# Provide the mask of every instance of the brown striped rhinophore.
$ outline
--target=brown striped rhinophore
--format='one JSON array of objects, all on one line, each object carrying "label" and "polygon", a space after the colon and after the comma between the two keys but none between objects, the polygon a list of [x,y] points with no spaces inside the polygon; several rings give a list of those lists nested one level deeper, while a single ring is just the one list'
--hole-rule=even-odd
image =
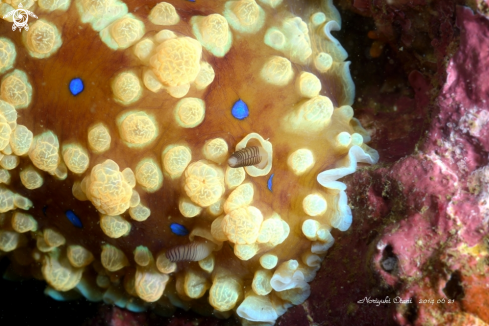
[{"label": "brown striped rhinophore", "polygon": [[212,252],[213,244],[196,241],[197,242],[192,242],[188,244],[179,246],[172,248],[166,252],[166,256],[169,260],[173,262],[186,261],[199,261],[209,256],[210,253]]},{"label": "brown striped rhinophore", "polygon": [[243,149],[233,153],[230,157],[228,161],[228,165],[233,168],[235,168],[255,165],[260,163],[263,158],[263,154],[264,150],[257,146],[250,146],[252,147],[247,147]]}]

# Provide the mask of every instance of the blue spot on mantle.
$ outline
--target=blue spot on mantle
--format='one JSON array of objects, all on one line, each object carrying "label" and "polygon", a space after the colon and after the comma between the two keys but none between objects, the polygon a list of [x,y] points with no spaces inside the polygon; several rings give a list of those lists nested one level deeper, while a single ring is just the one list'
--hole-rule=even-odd
[{"label": "blue spot on mantle", "polygon": [[246,103],[240,99],[239,100],[235,102],[232,108],[232,110],[231,112],[234,118],[235,117],[237,119],[242,120],[249,116],[249,111],[248,107]]},{"label": "blue spot on mantle", "polygon": [[65,213],[65,214],[68,219],[75,227],[79,228],[83,228],[83,225],[81,221],[77,215],[71,210],[67,210]]},{"label": "blue spot on mantle", "polygon": [[268,180],[267,185],[269,190],[272,191],[272,183],[274,175],[275,174],[271,174],[271,175]]},{"label": "blue spot on mantle", "polygon": [[82,92],[84,90],[84,86],[83,81],[79,78],[75,78],[70,81],[69,87],[71,94],[75,96]]},{"label": "blue spot on mantle", "polygon": [[184,236],[189,234],[189,233],[188,229],[184,226],[180,224],[176,223],[172,223],[170,226],[171,231],[175,234],[180,236]]}]

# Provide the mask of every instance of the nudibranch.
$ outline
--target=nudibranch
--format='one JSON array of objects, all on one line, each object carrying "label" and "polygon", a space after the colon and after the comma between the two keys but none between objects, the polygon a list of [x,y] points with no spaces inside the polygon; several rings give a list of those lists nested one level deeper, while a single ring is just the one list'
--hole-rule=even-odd
[{"label": "nudibranch", "polygon": [[235,313],[245,324],[271,324],[291,306],[302,303],[310,293],[309,285],[334,241],[332,229],[347,230],[353,222],[342,177],[355,171],[358,163],[376,163],[378,154],[366,145],[369,135],[353,116],[354,88],[346,52],[331,33],[340,29],[341,19],[331,0],[313,1],[270,0],[168,1],[113,0],[1,1],[1,17],[21,4],[37,15],[21,33],[11,31],[11,15],[0,24],[0,255],[10,259],[8,274],[45,280],[47,294],[57,300],[81,296],[91,301],[105,301],[133,311],[151,310],[163,315],[171,315],[176,307],[226,319]]}]

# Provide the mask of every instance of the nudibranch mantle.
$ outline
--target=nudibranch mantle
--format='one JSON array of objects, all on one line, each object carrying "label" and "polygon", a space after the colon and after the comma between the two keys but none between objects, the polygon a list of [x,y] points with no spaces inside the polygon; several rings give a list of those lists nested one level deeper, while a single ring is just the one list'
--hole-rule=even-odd
[{"label": "nudibranch mantle", "polygon": [[[365,144],[371,137],[353,116],[354,86],[346,59],[348,55],[331,32],[341,29],[340,15],[330,0],[318,0],[301,6],[300,16],[289,12],[288,0],[221,0],[202,3],[172,0],[165,2],[149,1],[141,8],[139,0],[67,0],[52,2],[42,0],[25,2],[25,6],[41,18],[31,23],[29,31],[12,33],[7,23],[0,25],[0,255],[10,259],[9,273],[47,281],[46,294],[59,301],[82,296],[91,301],[103,301],[137,312],[148,310],[170,316],[176,307],[224,318],[236,314],[244,325],[273,324],[291,306],[303,303],[309,295],[312,280],[333,243],[335,230],[346,231],[352,223],[352,213],[347,202],[346,185],[338,180],[356,171],[359,163],[376,164],[379,154]],[[0,16],[13,9],[8,3],[1,3]]]}]

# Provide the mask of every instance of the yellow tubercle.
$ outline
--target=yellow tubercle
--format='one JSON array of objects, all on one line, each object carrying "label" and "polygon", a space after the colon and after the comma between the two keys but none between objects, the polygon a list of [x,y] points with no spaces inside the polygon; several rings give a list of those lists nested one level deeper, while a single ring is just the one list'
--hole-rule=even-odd
[{"label": "yellow tubercle", "polygon": [[109,288],[111,284],[110,279],[108,276],[104,275],[98,274],[96,278],[96,282],[97,286],[98,286],[103,289],[107,289]]},{"label": "yellow tubercle", "polygon": [[151,213],[150,209],[140,203],[134,207],[129,208],[129,214],[132,219],[136,221],[141,222],[145,221],[150,215]]},{"label": "yellow tubercle", "polygon": [[225,200],[222,198],[215,203],[211,205],[207,208],[207,212],[213,216],[218,216],[222,214],[224,210],[224,204]]},{"label": "yellow tubercle", "polygon": [[63,245],[67,242],[66,241],[65,237],[59,232],[49,228],[45,229],[43,233],[46,244],[51,247],[58,247]]},{"label": "yellow tubercle", "polygon": [[206,278],[202,272],[190,269],[185,273],[184,283],[183,285],[185,293],[189,298],[196,299],[201,298],[206,292],[208,288],[209,290],[210,285]]},{"label": "yellow tubercle", "polygon": [[99,154],[107,151],[110,147],[111,141],[111,137],[108,128],[102,123],[98,123],[91,126],[88,131],[88,141],[90,149],[95,153]]},{"label": "yellow tubercle", "polygon": [[244,181],[246,175],[245,171],[243,167],[235,168],[227,167],[226,169],[225,176],[225,180],[226,186],[230,189],[236,188],[238,186]]},{"label": "yellow tubercle", "polygon": [[153,52],[156,45],[155,44],[150,38],[144,38],[135,45],[134,49],[134,53],[143,63],[148,64],[151,56]]},{"label": "yellow tubercle", "polygon": [[304,149],[299,149],[290,154],[288,158],[287,163],[290,169],[297,175],[301,175],[310,170],[314,166],[315,162],[314,156],[311,150],[302,148]]},{"label": "yellow tubercle", "polygon": [[[14,45],[8,38],[2,37],[0,39],[0,74],[2,74],[12,68],[16,58],[16,50]],[[0,13],[3,17],[4,14]]]},{"label": "yellow tubercle", "polygon": [[12,228],[17,232],[19,233],[23,233],[31,231],[33,232],[37,231],[38,225],[36,220],[29,214],[28,214],[21,212],[16,211],[13,215],[11,221]]},{"label": "yellow tubercle", "polygon": [[132,188],[134,188],[136,184],[136,179],[134,173],[130,168],[126,168],[121,172],[124,179]]},{"label": "yellow tubercle", "polygon": [[327,203],[325,198],[322,195],[318,194],[312,194],[308,195],[304,198],[302,206],[305,213],[310,216],[318,216],[323,215],[326,211],[327,207]]},{"label": "yellow tubercle", "polygon": [[11,130],[15,130],[17,126],[17,112],[14,106],[6,101],[0,100],[0,112],[7,121],[11,129]]},{"label": "yellow tubercle", "polygon": [[135,190],[133,189],[130,200],[130,202],[129,204],[130,208],[133,208],[140,204],[140,198],[139,193]]},{"label": "yellow tubercle", "polygon": [[29,151],[29,157],[36,168],[45,171],[51,174],[54,174],[54,172],[58,166],[59,162],[59,144],[57,136],[51,131],[47,131],[35,137],[34,137],[32,145]]},{"label": "yellow tubercle", "polygon": [[290,132],[298,134],[310,134],[322,132],[330,123],[334,108],[331,100],[325,96],[319,95],[308,100],[299,102],[293,110],[284,117],[284,127]]},{"label": "yellow tubercle", "polygon": [[190,149],[186,146],[178,145],[180,146],[170,146],[166,148],[163,152],[162,156],[163,166],[165,170],[170,176],[173,179],[180,177],[184,170],[186,169],[192,158]]},{"label": "yellow tubercle", "polygon": [[156,162],[152,159],[148,158],[140,161],[136,167],[135,171],[135,175],[137,183],[146,191],[151,193],[160,189],[163,184],[163,176],[160,168]]},{"label": "yellow tubercle", "polygon": [[240,260],[245,261],[246,261],[252,258],[256,255],[260,248],[259,248],[258,244],[254,243],[252,244],[235,244],[234,249],[234,253]]},{"label": "yellow tubercle", "polygon": [[166,285],[169,280],[168,275],[162,274],[157,271],[157,269],[152,266],[148,267],[138,267],[136,272],[135,279],[135,289],[138,296],[143,300],[147,302],[154,302],[160,299],[165,289]]},{"label": "yellow tubercle", "polygon": [[172,273],[176,270],[177,266],[175,262],[171,262],[166,256],[164,252],[162,252],[157,256],[156,265],[157,269],[162,273],[164,274],[168,274]]},{"label": "yellow tubercle", "polygon": [[32,201],[27,198],[22,196],[18,194],[14,194],[13,197],[13,203],[15,207],[25,210],[29,210],[33,205]]},{"label": "yellow tubercle", "polygon": [[75,198],[81,201],[85,201],[88,200],[88,199],[85,193],[82,189],[81,186],[81,182],[77,180],[77,181],[74,182],[72,189],[72,193]]},{"label": "yellow tubercle", "polygon": [[275,8],[281,5],[281,4],[283,0],[260,0],[260,2],[261,2],[271,7],[271,8]]},{"label": "yellow tubercle", "polygon": [[234,190],[230,193],[224,205],[224,212],[227,214],[236,209],[249,206],[253,200],[254,191],[252,183],[246,183],[239,186]]},{"label": "yellow tubercle", "polygon": [[13,153],[10,144],[7,144],[5,148],[2,151],[1,149],[1,154],[6,155],[11,155]]},{"label": "yellow tubercle", "polygon": [[28,80],[26,73],[20,70],[16,69],[11,73],[5,75],[2,79],[0,87],[0,98],[4,101],[9,103],[17,109],[21,109],[26,108],[30,105],[33,91],[30,83]]},{"label": "yellow tubercle", "polygon": [[226,241],[228,240],[227,236],[224,232],[223,228],[223,224],[224,216],[220,216],[213,221],[211,225],[211,233],[214,238],[219,241]]},{"label": "yellow tubercle", "polygon": [[[119,167],[113,160],[106,160],[104,163],[94,166],[90,175],[85,178],[86,182],[86,194],[88,198],[94,205],[101,214],[114,216],[124,213],[129,207],[132,194],[132,187],[125,181],[121,172],[119,172]],[[83,188],[83,181],[82,183],[82,190]]]},{"label": "yellow tubercle", "polygon": [[202,160],[189,165],[185,172],[185,181],[184,188],[185,192],[193,202],[202,207],[207,207],[218,201],[224,193],[224,175],[220,169],[210,164],[203,163]]},{"label": "yellow tubercle", "polygon": [[156,138],[158,131],[156,124],[153,118],[144,112],[140,111],[134,112],[129,112],[121,116],[118,120],[119,129],[121,138],[130,145],[145,146],[152,142]]},{"label": "yellow tubercle", "polygon": [[156,48],[155,53],[150,59],[150,65],[154,73],[165,87],[171,87],[189,84],[195,80],[200,70],[200,63],[202,52],[202,46],[194,39],[187,37],[179,37],[181,38],[170,39],[163,42]]},{"label": "yellow tubercle", "polygon": [[209,255],[209,256],[202,260],[198,261],[198,263],[201,268],[208,273],[212,273],[214,269],[215,265],[215,256],[212,254]]},{"label": "yellow tubercle", "polygon": [[203,208],[195,204],[189,199],[185,197],[181,197],[179,200],[179,204],[178,205],[180,213],[185,217],[190,218],[194,217],[200,214]]},{"label": "yellow tubercle", "polygon": [[267,82],[274,85],[279,86],[285,86],[290,82],[294,75],[292,68],[291,62],[287,59],[283,57],[277,56],[272,56],[264,65],[260,73],[261,78]]},{"label": "yellow tubercle", "polygon": [[193,128],[201,124],[204,119],[205,115],[205,102],[198,98],[187,97],[183,99],[178,102],[175,108],[175,117],[177,124],[185,128]]},{"label": "yellow tubercle", "polygon": [[56,179],[61,180],[65,180],[67,177],[68,170],[64,162],[60,161],[58,165],[52,174]]},{"label": "yellow tubercle", "polygon": [[55,10],[66,11],[69,7],[71,3],[71,0],[55,0],[57,1],[49,0],[38,0],[37,2],[40,8],[49,12],[51,12]]},{"label": "yellow tubercle", "polygon": [[164,87],[163,85],[153,71],[149,69],[148,69],[143,72],[143,82],[146,88],[152,92],[157,93],[161,91]]},{"label": "yellow tubercle", "polygon": [[276,255],[272,254],[264,254],[264,255],[260,257],[260,265],[264,268],[269,270],[275,268],[278,262],[278,258]]},{"label": "yellow tubercle", "polygon": [[254,276],[252,283],[252,288],[255,293],[262,296],[264,295],[268,295],[272,290],[271,286],[270,281],[273,275],[271,271],[267,270],[256,270]]},{"label": "yellow tubercle", "polygon": [[59,257],[61,256],[59,250],[55,249],[45,256],[42,268],[42,273],[46,282],[56,290],[64,292],[73,289],[80,282],[84,268],[75,268],[69,263],[68,259]]},{"label": "yellow tubercle", "polygon": [[32,144],[33,140],[33,133],[26,127],[22,125],[17,125],[13,131],[10,138],[10,145],[14,154],[20,156],[27,154]]},{"label": "yellow tubercle", "polygon": [[100,225],[103,231],[108,237],[113,238],[119,238],[125,236],[129,234],[131,229],[131,224],[124,219],[120,216],[116,216],[102,215],[100,218]]},{"label": "yellow tubercle", "polygon": [[63,159],[67,167],[70,171],[74,173],[81,174],[85,172],[88,168],[89,164],[89,159],[88,152],[80,145],[75,143],[73,144],[67,144],[62,147],[62,153]]},{"label": "yellow tubercle", "polygon": [[303,222],[302,227],[302,231],[305,236],[311,241],[316,241],[318,237],[317,236],[318,230],[320,229],[321,225],[318,221],[312,219],[308,219]]},{"label": "yellow tubercle", "polygon": [[40,59],[49,57],[55,53],[60,47],[62,43],[61,34],[56,26],[52,23],[44,19],[38,19],[30,27],[28,31],[24,30],[22,34],[22,39],[30,55],[35,58]]},{"label": "yellow tubercle", "polygon": [[1,169],[0,170],[0,184],[2,183],[7,185],[10,184],[11,179],[11,175],[10,174],[7,170]]},{"label": "yellow tubercle", "polygon": [[119,0],[107,0],[103,1],[91,0],[76,0],[76,6],[82,23],[89,23],[95,31],[100,31],[117,19],[125,15],[128,11],[126,4]]},{"label": "yellow tubercle", "polygon": [[166,90],[169,95],[175,98],[181,98],[185,96],[189,92],[190,88],[190,83],[185,83],[187,84],[184,84],[176,86],[167,87]]},{"label": "yellow tubercle", "polygon": [[215,77],[215,72],[213,68],[209,63],[202,61],[201,61],[200,65],[200,69],[198,74],[195,80],[195,85],[198,90],[200,90],[204,89],[212,83]]},{"label": "yellow tubercle", "polygon": [[258,243],[263,243],[273,247],[283,242],[288,236],[290,232],[290,227],[278,214],[274,212],[271,216],[264,221],[261,225],[257,240]]},{"label": "yellow tubercle", "polygon": [[94,258],[94,257],[92,253],[85,248],[79,245],[70,245],[67,249],[67,255],[68,259],[73,267],[77,268],[81,268],[87,266],[93,262]]},{"label": "yellow tubercle", "polygon": [[111,272],[117,271],[123,268],[129,264],[127,258],[123,252],[119,249],[109,244],[102,245],[101,262],[104,268]]},{"label": "yellow tubercle", "polygon": [[139,266],[144,267],[149,265],[149,264],[154,262],[153,259],[152,255],[148,248],[143,246],[138,246],[134,251],[134,260]]},{"label": "yellow tubercle", "polygon": [[318,96],[320,92],[322,87],[321,82],[318,77],[311,73],[302,71],[296,80],[296,88],[298,92],[302,97],[311,98]]},{"label": "yellow tubercle", "polygon": [[307,64],[312,53],[311,42],[309,35],[309,30],[307,24],[299,17],[291,17],[283,20],[282,24],[279,28],[273,27],[267,30],[264,41],[269,46],[281,52],[285,55],[293,62],[301,64]]},{"label": "yellow tubercle", "polygon": [[113,80],[111,86],[115,101],[122,104],[127,106],[136,102],[141,98],[142,92],[143,90],[141,82],[137,75],[131,71],[119,73]]},{"label": "yellow tubercle", "polygon": [[227,215],[224,218],[222,222],[222,228],[228,240],[237,244],[252,244],[257,240],[261,224],[263,220],[263,216],[261,212],[258,208],[251,206],[244,208],[240,208],[232,211]]},{"label": "yellow tubercle", "polygon": [[4,155],[0,161],[0,166],[5,169],[8,170],[12,170],[16,168],[19,165],[20,161],[19,157],[15,155]]},{"label": "yellow tubercle", "polygon": [[0,230],[0,249],[4,252],[10,252],[26,244],[27,240],[23,234],[18,233],[14,231],[2,230]]},{"label": "yellow tubercle", "polygon": [[165,40],[177,38],[177,36],[173,31],[164,29],[166,30],[162,30],[157,33],[156,34],[153,39],[157,43],[161,43],[165,41]]},{"label": "yellow tubercle", "polygon": [[160,2],[152,9],[148,17],[151,22],[156,25],[173,25],[177,24],[180,20],[180,18],[176,11],[174,6],[172,4],[165,2]]},{"label": "yellow tubercle", "polygon": [[226,311],[230,310],[235,307],[237,303],[242,296],[242,286],[240,281],[236,277],[223,273],[224,274],[218,273],[214,277],[212,285],[209,292],[209,303],[218,311]]},{"label": "yellow tubercle", "polygon": [[225,140],[221,138],[217,138],[206,141],[203,151],[205,158],[209,160],[219,164],[225,161],[225,160],[228,155],[228,146]]},{"label": "yellow tubercle", "polygon": [[325,14],[322,12],[317,12],[313,14],[310,19],[312,23],[314,26],[318,26],[324,23],[326,20],[327,19]]},{"label": "yellow tubercle", "polygon": [[127,48],[133,45],[140,40],[145,33],[145,28],[144,23],[131,14],[126,14],[102,30],[100,33],[101,40],[110,48],[114,50],[122,50]]},{"label": "yellow tubercle", "polygon": [[317,70],[323,73],[328,71],[331,67],[333,63],[333,59],[332,59],[331,55],[328,54],[323,52],[320,52],[315,56],[314,60],[314,64]]},{"label": "yellow tubercle", "polygon": [[4,186],[0,184],[0,213],[3,213],[14,209],[15,208],[14,203],[14,193]]},{"label": "yellow tubercle", "polygon": [[239,32],[244,33],[251,33],[253,34],[259,31],[263,26],[265,22],[265,13],[263,9],[257,4],[255,0],[240,0],[238,1],[230,1],[226,2],[225,6],[224,15],[232,28]]},{"label": "yellow tubercle", "polygon": [[232,35],[227,20],[222,15],[216,14],[212,14],[207,16],[193,16],[190,21],[192,26],[192,30],[197,39],[202,45],[205,48],[215,56],[218,57],[223,57],[229,50],[232,44]]},{"label": "yellow tubercle", "polygon": [[42,232],[40,232],[40,233],[36,235],[36,247],[40,252],[45,253],[53,251],[55,248],[50,246],[45,242],[44,237]]}]

